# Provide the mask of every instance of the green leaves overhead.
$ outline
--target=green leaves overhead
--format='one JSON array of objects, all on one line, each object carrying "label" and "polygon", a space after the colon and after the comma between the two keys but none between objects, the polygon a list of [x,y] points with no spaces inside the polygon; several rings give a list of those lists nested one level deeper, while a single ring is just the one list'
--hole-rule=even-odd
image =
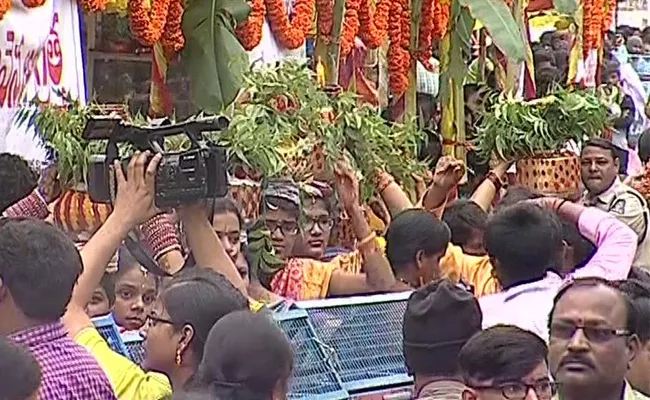
[{"label": "green leaves overhead", "polygon": [[553,0],[554,7],[559,13],[569,15],[571,16],[574,15],[578,8],[578,0]]},{"label": "green leaves overhead", "polygon": [[609,122],[607,109],[597,96],[589,92],[563,90],[546,97],[528,102],[523,102],[501,94],[485,115],[478,130],[478,137],[474,144],[482,159],[487,160],[494,154],[501,159],[510,160],[522,157],[533,156],[543,153],[559,153],[571,139],[579,143],[588,137],[599,136],[609,127]]},{"label": "green leaves overhead", "polygon": [[186,44],[182,54],[184,64],[190,77],[193,102],[199,110],[210,113],[219,113],[228,105],[234,101],[242,86],[242,75],[248,68],[248,58],[247,54],[234,34],[234,27],[238,22],[242,22],[248,15],[250,8],[245,0],[189,0],[183,15],[182,29],[186,40]]},{"label": "green leaves overhead", "polygon": [[497,47],[499,47],[504,54],[514,61],[520,62],[524,61],[525,55],[525,44],[522,38],[521,32],[509,9],[503,0],[459,0],[461,5],[468,8],[474,18],[480,21],[487,30]]}]

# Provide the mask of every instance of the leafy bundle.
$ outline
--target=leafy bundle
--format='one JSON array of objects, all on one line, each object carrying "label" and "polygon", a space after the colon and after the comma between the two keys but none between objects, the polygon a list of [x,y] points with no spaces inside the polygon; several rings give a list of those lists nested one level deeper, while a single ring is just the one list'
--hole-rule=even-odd
[{"label": "leafy bundle", "polygon": [[[327,96],[317,85],[314,75],[304,64],[296,62],[285,62],[281,66],[252,70],[245,78],[245,101],[236,104],[229,129],[220,135],[218,141],[227,148],[237,161],[265,178],[283,178],[290,177],[297,181],[304,181],[312,178],[311,158],[316,149],[323,149],[326,171],[331,172],[337,160],[341,157],[349,158],[362,177],[371,177],[379,167],[390,173],[408,190],[415,187],[414,175],[424,175],[426,164],[417,161],[418,145],[423,142],[423,136],[414,123],[389,125],[373,107],[359,104],[357,96],[348,92],[332,97]],[[364,199],[368,199],[374,190],[368,179],[361,181]]]},{"label": "leafy bundle", "polygon": [[525,102],[502,96],[498,98],[485,115],[478,130],[478,134],[474,144],[481,158],[488,161],[493,154],[502,159],[510,160],[517,158],[537,156],[541,154],[551,154],[560,152],[571,139],[579,143],[586,138],[602,135],[609,126],[609,117],[607,108],[594,93],[583,91],[560,91],[543,98]]}]

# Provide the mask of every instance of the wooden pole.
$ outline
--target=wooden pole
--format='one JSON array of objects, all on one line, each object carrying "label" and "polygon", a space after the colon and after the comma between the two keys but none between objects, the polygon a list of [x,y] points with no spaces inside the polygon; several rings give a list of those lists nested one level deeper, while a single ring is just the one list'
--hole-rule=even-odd
[{"label": "wooden pole", "polygon": [[[410,64],[408,77],[409,85],[405,96],[405,105],[404,122],[409,122],[418,117],[417,98],[417,60],[413,58]],[[411,0],[410,3],[411,10],[410,29],[410,53],[411,55],[415,54],[418,48],[419,40],[419,29],[421,18],[422,0]]]},{"label": "wooden pole", "polygon": [[338,85],[339,77],[340,49],[340,40],[343,26],[343,22],[345,11],[345,0],[335,0],[333,14],[333,23],[330,43],[327,47],[323,64],[325,71],[325,81],[326,85]]}]

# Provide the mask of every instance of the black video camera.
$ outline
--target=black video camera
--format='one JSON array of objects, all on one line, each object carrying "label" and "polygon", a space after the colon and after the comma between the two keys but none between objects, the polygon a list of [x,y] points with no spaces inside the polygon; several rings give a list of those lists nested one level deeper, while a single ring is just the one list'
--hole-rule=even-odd
[{"label": "black video camera", "polygon": [[[92,117],[88,122],[83,132],[83,138],[87,140],[108,140],[105,155],[93,155],[88,174],[88,189],[91,200],[102,203],[111,203],[115,194],[115,180],[110,168],[114,160],[119,159],[117,143],[129,143],[137,150],[163,154],[156,175],[155,202],[159,208],[170,208],[204,199],[224,197],[229,189],[227,177],[227,157],[225,148],[221,147],[206,139],[203,133],[221,131],[227,128],[229,121],[224,117],[213,117],[186,121],[181,123],[146,127],[140,127],[125,123],[120,118],[108,117]],[[190,147],[185,151],[167,152],[164,143],[165,137],[184,135],[189,139]],[[122,163],[126,166],[130,159],[123,159]]]}]

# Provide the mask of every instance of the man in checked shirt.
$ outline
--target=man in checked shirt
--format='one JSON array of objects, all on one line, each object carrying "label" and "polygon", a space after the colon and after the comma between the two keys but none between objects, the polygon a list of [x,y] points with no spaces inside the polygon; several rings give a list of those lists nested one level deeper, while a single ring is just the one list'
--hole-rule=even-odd
[{"label": "man in checked shirt", "polygon": [[60,320],[71,297],[73,289],[82,269],[81,258],[72,241],[60,231],[45,222],[27,219],[0,219],[0,336],[6,336],[20,346],[29,350],[39,363],[42,374],[42,380],[38,395],[39,400],[115,400],[116,398],[110,383],[95,359],[68,336]]}]

